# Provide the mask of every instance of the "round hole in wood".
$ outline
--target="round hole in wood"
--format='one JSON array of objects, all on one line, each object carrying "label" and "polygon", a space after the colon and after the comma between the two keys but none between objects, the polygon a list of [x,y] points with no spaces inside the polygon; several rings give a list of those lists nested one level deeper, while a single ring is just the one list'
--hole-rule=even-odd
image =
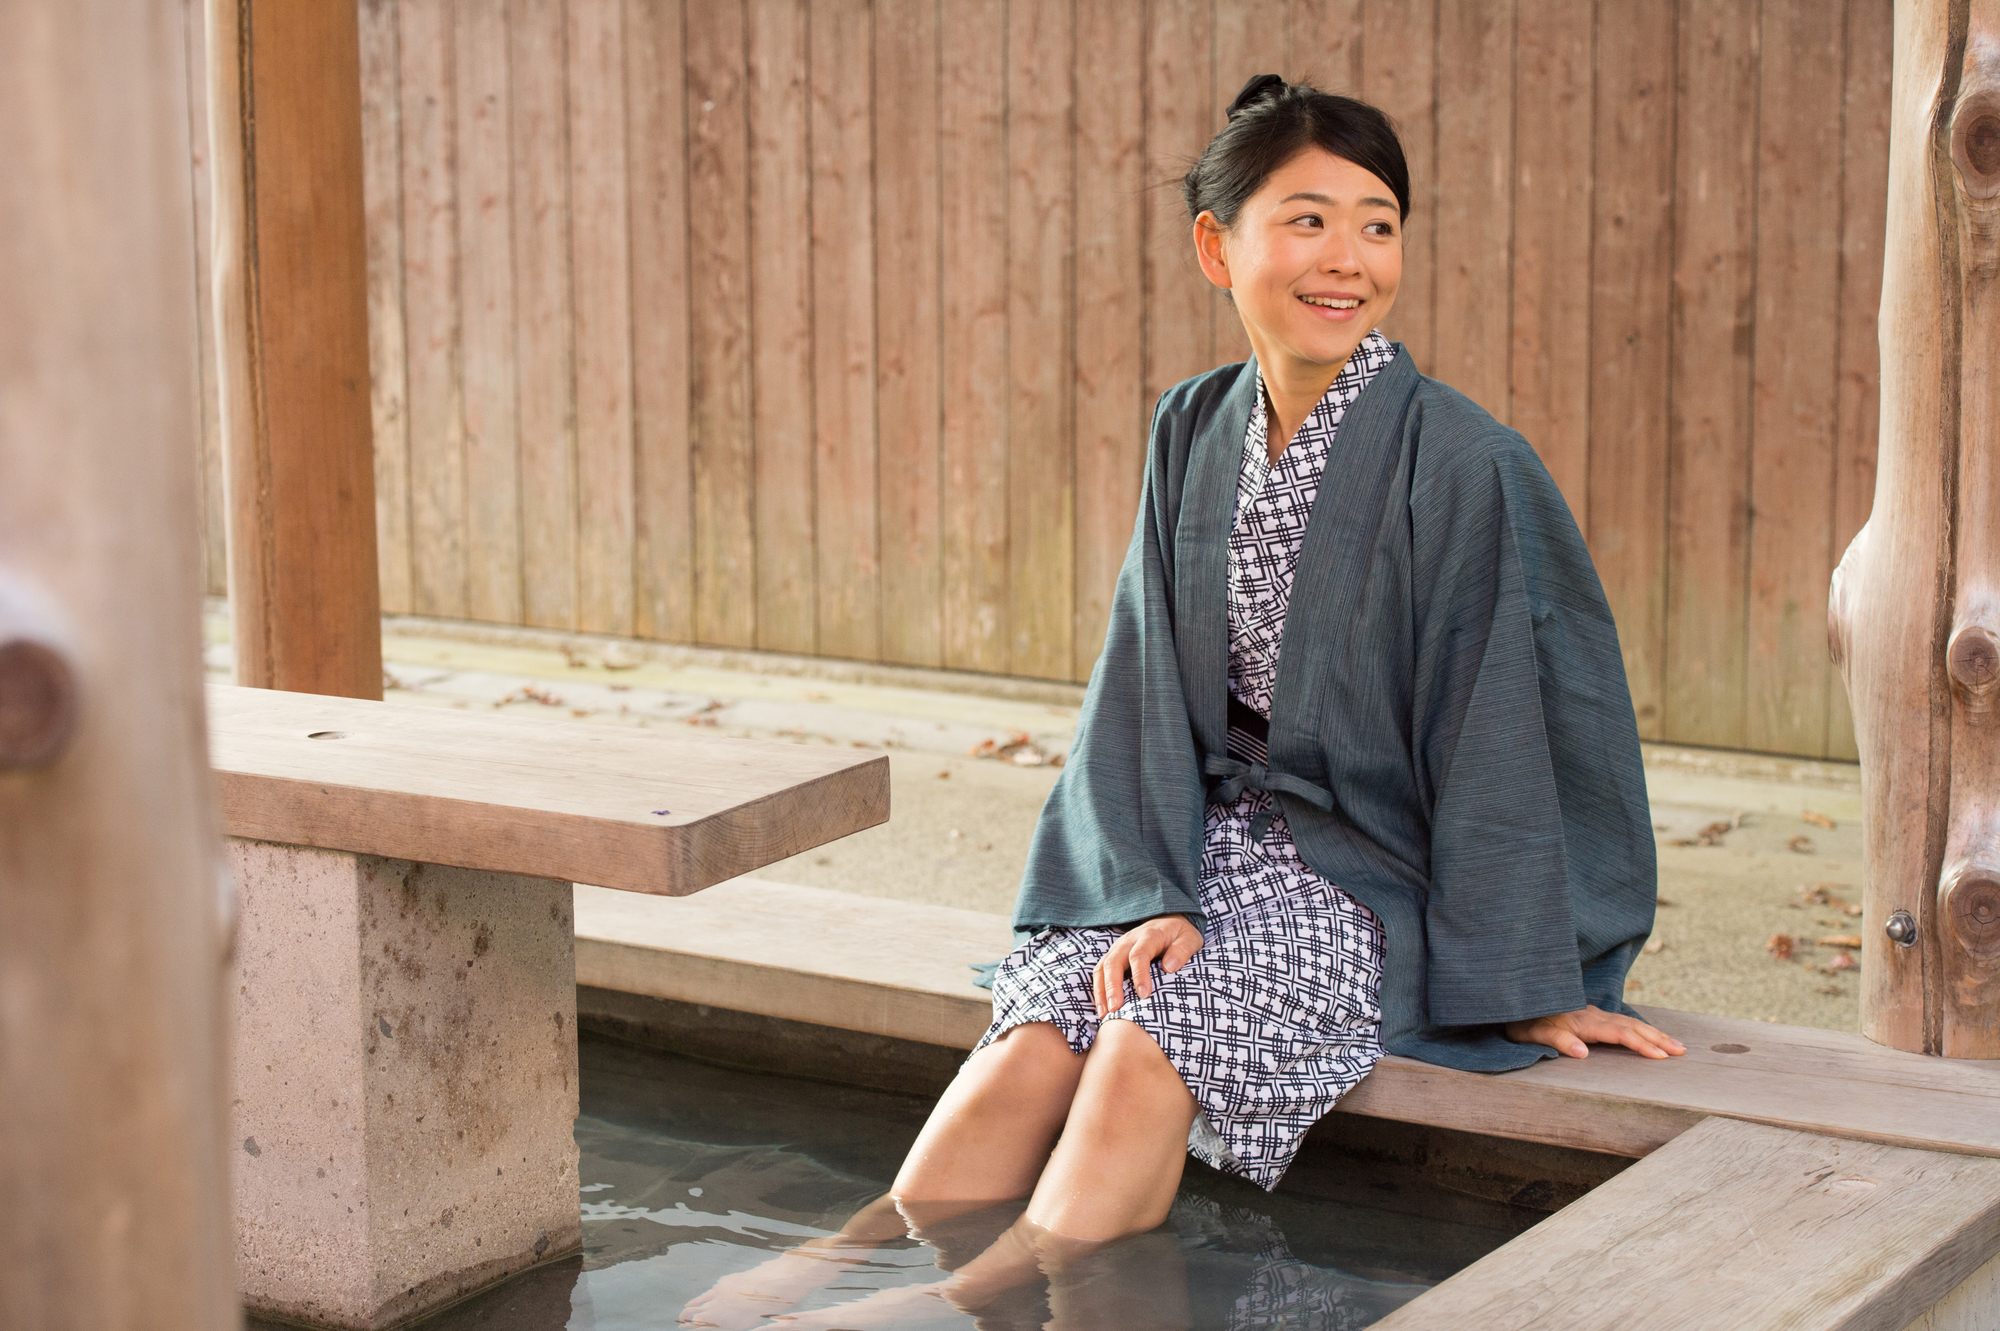
[{"label": "round hole in wood", "polygon": [[1960,686],[1969,690],[1982,690],[1991,686],[2000,675],[2000,644],[1989,630],[1979,624],[1970,624],[1960,629],[1953,637],[1948,650],[1948,669],[1951,676]]},{"label": "round hole in wood", "polygon": [[76,701],[73,675],[64,657],[46,643],[23,638],[0,643],[0,769],[35,769],[52,763],[66,747],[76,719]]},{"label": "round hole in wood", "polygon": [[1742,1054],[1750,1051],[1748,1046],[1734,1043],[1722,1043],[1710,1046],[1712,1052],[1728,1054]]},{"label": "round hole in wood", "polygon": [[335,740],[349,738],[349,732],[331,731],[310,732],[306,738],[317,740]]},{"label": "round hole in wood", "polygon": [[1964,142],[1967,161],[1981,174],[1990,176],[2000,171],[2000,116],[1988,113],[1976,116],[1967,127]]}]

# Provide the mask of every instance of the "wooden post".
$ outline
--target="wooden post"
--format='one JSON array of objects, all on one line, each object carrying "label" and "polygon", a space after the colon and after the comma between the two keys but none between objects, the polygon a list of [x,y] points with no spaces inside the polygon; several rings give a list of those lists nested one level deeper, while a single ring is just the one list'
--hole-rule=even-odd
[{"label": "wooden post", "polygon": [[381,698],[380,607],[375,538],[357,10],[353,4],[207,0],[218,374],[224,454],[232,634],[238,683],[286,690]]},{"label": "wooden post", "polygon": [[0,1156],[0,1326],[55,1331],[222,1328],[239,1325],[229,1213],[223,987],[227,924],[216,892],[222,860],[204,742],[192,333],[195,326],[184,32],[180,7],[139,0],[0,0],[0,413],[0,1086],[6,1089]]},{"label": "wooden post", "polygon": [[1866,807],[1862,1029],[1870,1038],[1899,1048],[1961,1058],[2000,1058],[2000,0],[1897,0],[1887,234],[1880,328],[1882,373],[1880,455],[1873,511],[1834,574],[1829,601],[1829,643],[1853,701]]}]

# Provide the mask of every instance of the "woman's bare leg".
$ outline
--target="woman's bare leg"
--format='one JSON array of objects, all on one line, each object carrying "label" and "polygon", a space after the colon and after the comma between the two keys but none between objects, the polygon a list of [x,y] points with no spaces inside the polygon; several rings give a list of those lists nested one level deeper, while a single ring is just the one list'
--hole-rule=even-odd
[{"label": "woman's bare leg", "polygon": [[843,1265],[840,1249],[872,1248],[908,1233],[899,1201],[931,1223],[1030,1193],[1063,1123],[1085,1062],[1050,1023],[1032,1023],[1015,1028],[970,1058],[935,1107],[888,1195],[860,1210],[837,1234],[804,1243],[750,1270],[732,1274],[689,1303],[680,1314],[682,1323],[728,1329],[754,1327],[839,1276]]}]

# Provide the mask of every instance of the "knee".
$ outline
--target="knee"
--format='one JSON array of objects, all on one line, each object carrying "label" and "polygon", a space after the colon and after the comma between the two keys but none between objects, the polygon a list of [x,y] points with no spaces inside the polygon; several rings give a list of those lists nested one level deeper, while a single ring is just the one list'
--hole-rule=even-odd
[{"label": "knee", "polygon": [[978,1058],[990,1068],[993,1076],[1002,1084],[1017,1088],[1072,1088],[1081,1073],[1084,1058],[1073,1051],[1060,1031],[1047,1022],[1035,1022],[1016,1027],[980,1053]]},{"label": "knee", "polygon": [[1139,1089],[1154,1085],[1181,1087],[1180,1075],[1151,1034],[1136,1022],[1124,1020],[1102,1022],[1096,1042],[1087,1059],[1091,1080],[1103,1080],[1119,1087]]}]

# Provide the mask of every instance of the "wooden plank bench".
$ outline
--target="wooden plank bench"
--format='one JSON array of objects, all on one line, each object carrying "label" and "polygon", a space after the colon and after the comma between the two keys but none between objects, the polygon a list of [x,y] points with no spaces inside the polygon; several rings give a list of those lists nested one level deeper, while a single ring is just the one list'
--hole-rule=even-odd
[{"label": "wooden plank bench", "polygon": [[887,820],[889,763],[878,754],[217,686],[209,690],[210,745],[239,902],[231,990],[235,996],[233,1129],[237,1239],[245,1303],[257,1312],[318,1326],[389,1327],[578,1245],[576,1023],[572,882],[581,879],[631,893],[680,895]]}]

